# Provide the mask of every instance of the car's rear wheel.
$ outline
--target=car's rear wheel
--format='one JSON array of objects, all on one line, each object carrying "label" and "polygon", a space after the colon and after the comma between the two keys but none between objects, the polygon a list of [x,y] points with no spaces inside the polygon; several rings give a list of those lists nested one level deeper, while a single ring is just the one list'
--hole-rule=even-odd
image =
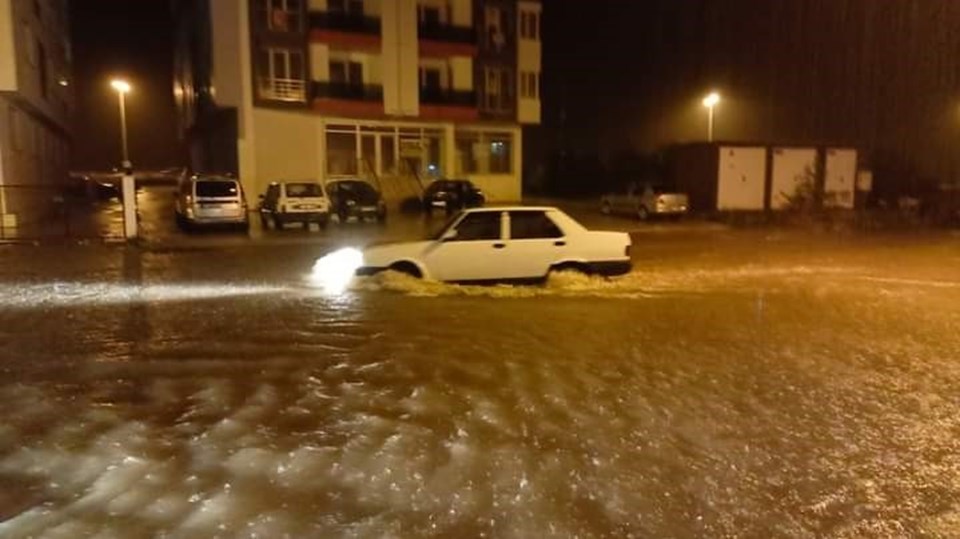
[{"label": "car's rear wheel", "polygon": [[280,216],[274,214],[273,219],[273,223],[274,229],[278,230],[282,230],[285,228],[285,224],[283,220]]},{"label": "car's rear wheel", "polygon": [[588,276],[592,274],[590,268],[585,264],[574,262],[565,262],[563,263],[557,264],[552,267],[549,272],[550,274],[561,273],[576,273],[582,275]]},{"label": "car's rear wheel", "polygon": [[389,269],[396,272],[405,274],[415,278],[422,278],[422,274],[418,267],[414,264],[409,262],[397,262],[399,263],[392,264]]}]

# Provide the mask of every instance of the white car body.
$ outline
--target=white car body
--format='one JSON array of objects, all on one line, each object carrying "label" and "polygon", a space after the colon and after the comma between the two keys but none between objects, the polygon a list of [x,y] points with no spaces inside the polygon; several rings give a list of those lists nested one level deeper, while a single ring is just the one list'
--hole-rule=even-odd
[{"label": "white car body", "polygon": [[631,269],[630,250],[631,241],[628,233],[589,231],[556,207],[519,207],[479,208],[465,210],[453,218],[436,239],[421,241],[376,245],[366,248],[363,253],[363,264],[356,272],[361,275],[368,275],[391,269],[438,281],[465,282],[543,280],[551,271],[568,269],[590,274],[615,275],[626,273]]}]

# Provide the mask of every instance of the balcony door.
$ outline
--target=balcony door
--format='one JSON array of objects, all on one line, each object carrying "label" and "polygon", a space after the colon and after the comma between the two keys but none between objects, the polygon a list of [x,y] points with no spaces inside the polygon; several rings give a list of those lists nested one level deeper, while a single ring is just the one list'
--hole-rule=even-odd
[{"label": "balcony door", "polygon": [[305,101],[305,70],[302,52],[298,50],[279,48],[267,48],[261,51],[259,58],[259,80],[260,98],[287,101]]}]

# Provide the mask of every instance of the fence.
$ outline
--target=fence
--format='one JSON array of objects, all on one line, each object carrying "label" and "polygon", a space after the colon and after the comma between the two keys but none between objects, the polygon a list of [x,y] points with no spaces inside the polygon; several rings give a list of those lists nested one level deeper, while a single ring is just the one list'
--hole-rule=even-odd
[{"label": "fence", "polygon": [[0,241],[27,241],[85,239],[104,240],[119,239],[123,237],[123,215],[117,189],[110,185],[91,182],[67,186],[55,185],[0,185]]}]

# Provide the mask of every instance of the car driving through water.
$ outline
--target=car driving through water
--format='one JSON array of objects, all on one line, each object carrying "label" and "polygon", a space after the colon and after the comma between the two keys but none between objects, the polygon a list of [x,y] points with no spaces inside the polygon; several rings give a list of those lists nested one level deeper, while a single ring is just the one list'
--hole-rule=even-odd
[{"label": "car driving through water", "polygon": [[542,281],[553,271],[570,271],[609,276],[627,273],[631,268],[630,250],[631,242],[629,235],[621,232],[590,231],[559,209],[552,207],[515,207],[466,209],[455,216],[431,240],[373,245],[365,249],[357,275],[371,275],[388,269],[427,279],[453,282]]}]

